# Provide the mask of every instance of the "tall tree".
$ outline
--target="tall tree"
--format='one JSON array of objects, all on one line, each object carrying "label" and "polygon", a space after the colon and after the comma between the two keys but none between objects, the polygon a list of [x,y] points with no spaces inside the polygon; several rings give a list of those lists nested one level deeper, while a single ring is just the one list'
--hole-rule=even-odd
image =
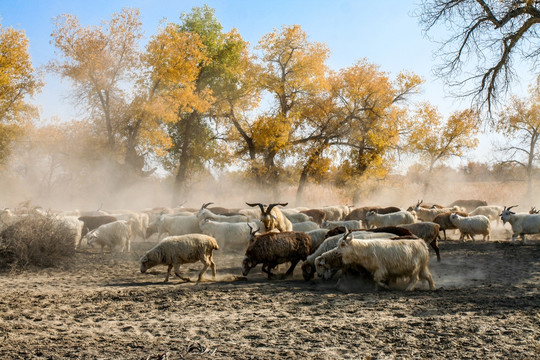
[{"label": "tall tree", "polygon": [[262,68],[259,77],[259,83],[262,89],[273,98],[271,109],[259,117],[254,124],[254,140],[257,145],[262,156],[262,161],[259,182],[275,188],[279,180],[279,172],[278,155],[283,154],[289,149],[294,140],[296,130],[303,121],[300,116],[303,108],[308,105],[311,98],[326,88],[326,74],[327,70],[326,61],[329,55],[327,47],[321,43],[308,41],[306,33],[298,25],[284,26],[280,32],[276,30],[262,37],[257,47],[262,53],[260,59]]},{"label": "tall tree", "polygon": [[54,19],[53,42],[59,52],[59,59],[51,63],[49,69],[61,76],[72,81],[75,89],[73,96],[78,104],[84,104],[96,127],[107,138],[107,150],[113,157],[119,153],[118,142],[127,138],[126,134],[130,129],[125,126],[133,94],[130,90],[134,83],[140,67],[140,53],[138,49],[138,43],[142,36],[139,9],[124,8],[120,13],[113,14],[108,22],[104,21],[98,26],[82,26],[77,17],[70,14],[63,14]]},{"label": "tall tree", "polygon": [[[442,63],[435,72],[459,91],[458,95],[471,96],[481,105],[487,104],[489,111],[502,92],[507,91],[514,76],[513,66],[516,60],[532,61],[534,65],[540,52],[538,44],[537,24],[540,23],[540,5],[539,1],[523,0],[423,0],[419,10],[419,19],[426,32],[430,32],[436,25],[444,25],[449,35],[442,43],[439,53]],[[469,88],[464,86],[470,84]]]},{"label": "tall tree", "polygon": [[214,15],[215,10],[206,6],[193,8],[191,13],[182,13],[181,18],[181,24],[177,26],[177,31],[189,34],[196,34],[200,39],[202,44],[201,49],[207,59],[198,63],[198,75],[194,82],[194,94],[200,98],[205,99],[208,106],[204,108],[182,108],[178,109],[177,121],[169,125],[169,133],[174,143],[169,153],[171,162],[177,164],[175,179],[174,201],[178,201],[186,196],[188,188],[190,176],[203,167],[210,159],[219,160],[220,150],[216,141],[217,137],[211,122],[212,115],[218,112],[214,107],[221,103],[222,93],[228,91],[243,57],[243,52],[247,48],[247,44],[234,29],[225,34],[221,25]]},{"label": "tall tree", "polygon": [[532,195],[532,187],[533,171],[540,158],[539,148],[540,130],[540,88],[530,87],[530,96],[526,99],[520,99],[514,96],[508,105],[499,114],[496,125],[496,129],[503,134],[506,140],[505,144],[500,146],[497,150],[503,154],[503,159],[498,163],[501,165],[517,165],[525,170],[527,178],[527,195]]},{"label": "tall tree", "polygon": [[392,150],[396,149],[401,135],[406,125],[405,111],[403,107],[410,96],[417,93],[422,82],[421,78],[414,74],[406,72],[400,73],[392,80],[388,73],[380,70],[378,66],[370,63],[364,59],[349,68],[341,70],[336,80],[336,103],[347,122],[342,125],[343,136],[337,144],[342,150],[342,162],[339,167],[338,183],[342,185],[353,185],[355,190],[352,200],[356,203],[367,177],[383,178],[387,173],[391,162],[387,158]]},{"label": "tall tree", "polygon": [[411,151],[419,155],[422,160],[427,164],[427,173],[424,178],[424,195],[426,195],[430,184],[431,176],[435,166],[439,163],[447,160],[452,157],[461,157],[467,151],[476,147],[478,143],[476,136],[478,132],[479,121],[477,112],[470,109],[456,112],[450,115],[446,121],[443,120],[442,116],[435,107],[429,104],[425,104],[418,109],[415,119],[410,124],[411,132],[408,141]]},{"label": "tall tree", "polygon": [[0,139],[0,163],[5,161],[9,153],[9,148],[13,139],[20,135],[21,131],[24,126],[25,121],[37,115],[37,109],[28,103],[28,98],[34,95],[43,85],[33,68],[28,50],[28,40],[25,35],[24,31],[19,31],[12,28],[4,28],[0,26]]}]

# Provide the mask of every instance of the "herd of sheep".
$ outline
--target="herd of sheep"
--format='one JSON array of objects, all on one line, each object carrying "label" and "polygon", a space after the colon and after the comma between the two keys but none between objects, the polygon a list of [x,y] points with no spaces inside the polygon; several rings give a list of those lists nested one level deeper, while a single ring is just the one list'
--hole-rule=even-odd
[{"label": "herd of sheep", "polygon": [[[157,265],[168,266],[165,281],[168,281],[172,268],[177,277],[189,281],[180,274],[179,265],[201,261],[204,265],[198,276],[200,282],[209,266],[216,277],[216,265],[213,259],[213,250],[230,249],[245,251],[241,269],[244,276],[259,263],[269,279],[276,275],[271,272],[280,264],[291,263],[284,276],[290,276],[298,263],[302,260],[302,275],[307,282],[317,276],[326,280],[338,274],[359,273],[373,280],[378,286],[386,288],[400,280],[406,280],[406,290],[413,290],[419,280],[426,281],[430,289],[436,288],[429,270],[428,245],[434,250],[439,262],[441,258],[438,245],[441,230],[446,240],[446,230],[457,229],[460,233],[460,242],[469,236],[473,241],[475,235],[482,235],[484,240],[490,239],[492,221],[510,223],[512,230],[512,245],[518,235],[525,244],[525,235],[540,233],[540,215],[531,209],[530,213],[516,213],[510,210],[516,206],[505,207],[490,205],[480,200],[459,200],[447,206],[425,204],[421,201],[405,210],[395,207],[379,207],[373,206],[353,208],[346,206],[327,206],[315,209],[305,208],[286,209],[287,203],[246,203],[249,207],[241,209],[230,209],[219,207],[209,207],[212,203],[203,204],[200,209],[180,208],[155,208],[137,212],[130,211],[58,212],[51,216],[72,229],[74,246],[100,246],[102,255],[105,247],[129,252],[131,240],[138,237],[144,240],[155,238],[157,244],[140,259],[140,269],[142,273]],[[15,211],[5,209],[0,212],[0,236],[5,228],[41,210]]]}]

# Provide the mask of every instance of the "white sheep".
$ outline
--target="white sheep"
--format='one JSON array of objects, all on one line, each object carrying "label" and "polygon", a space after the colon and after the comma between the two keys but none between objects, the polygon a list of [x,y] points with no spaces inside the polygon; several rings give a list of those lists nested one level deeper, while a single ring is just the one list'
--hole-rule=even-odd
[{"label": "white sheep", "polygon": [[312,254],[322,243],[326,238],[326,234],[328,233],[328,229],[314,229],[316,230],[307,231],[306,233],[311,236],[312,241],[312,245],[311,250]]},{"label": "white sheep", "polygon": [[326,220],[331,221],[339,221],[343,219],[349,214],[350,210],[351,209],[347,206],[343,205],[336,205],[332,206],[325,206],[318,209],[324,211],[326,214]]},{"label": "white sheep", "polygon": [[348,230],[356,230],[362,228],[361,223],[359,220],[353,220],[333,221],[329,221],[327,220],[322,223],[322,228],[330,229],[341,226],[346,228]]},{"label": "white sheep", "polygon": [[435,289],[435,285],[428,267],[429,263],[429,255],[427,245],[423,239],[409,240],[376,239],[362,240],[354,239],[347,234],[338,242],[338,248],[342,256],[342,261],[344,266],[361,266],[371,273],[376,283],[383,288],[388,288],[388,284],[392,281],[405,277],[409,278],[409,282],[405,291],[412,291],[416,285],[419,279],[427,281],[431,290]]},{"label": "white sheep", "polygon": [[342,256],[340,251],[337,247],[322,254],[315,259],[315,266],[318,277],[327,280],[331,279],[337,272],[343,268]]},{"label": "white sheep", "polygon": [[[319,256],[326,252],[336,248],[339,241],[343,236],[343,234],[339,234],[334,236],[329,237],[323,241],[321,245],[306,258],[302,265],[302,269],[304,280],[308,281],[313,278],[316,270],[315,265],[315,259]],[[389,233],[376,233],[365,231],[355,231],[350,234],[355,238],[362,239],[384,238],[393,237],[396,235]]]},{"label": "white sheep", "polygon": [[409,230],[414,235],[422,239],[433,248],[436,254],[437,261],[440,261],[440,250],[438,246],[438,240],[440,228],[439,224],[432,222],[419,222],[411,224],[404,224],[397,226]]},{"label": "white sheep", "polygon": [[249,242],[251,229],[254,228],[264,232],[264,226],[260,220],[255,220],[249,223],[244,222],[242,223],[227,223],[215,221],[209,219],[205,219],[199,222],[199,226],[203,234],[204,234],[214,237],[220,246],[223,247],[246,248]]},{"label": "white sheep", "polygon": [[145,273],[149,269],[158,265],[167,265],[168,267],[165,282],[169,281],[170,272],[173,267],[176,276],[185,281],[190,281],[190,279],[180,275],[179,269],[180,265],[200,261],[205,265],[199,273],[197,281],[201,281],[206,270],[211,267],[214,279],[216,275],[216,266],[213,260],[213,250],[219,250],[217,242],[213,237],[202,234],[188,234],[190,235],[172,236],[167,237],[147,252],[140,260],[141,265],[140,269],[141,273]]},{"label": "white sheep", "polygon": [[200,222],[206,219],[209,219],[215,221],[230,223],[244,223],[247,221],[247,217],[244,215],[221,215],[215,214],[207,208],[211,203],[204,203],[201,208],[196,215]]},{"label": "white sheep", "polygon": [[459,240],[463,241],[466,235],[472,236],[471,237],[474,242],[474,235],[480,234],[483,235],[483,240],[490,240],[490,235],[491,227],[490,220],[486,216],[482,215],[463,217],[453,212],[450,216],[450,220],[459,230],[461,234]]},{"label": "white sheep", "polygon": [[374,227],[397,226],[403,224],[410,224],[415,222],[415,216],[411,213],[407,211],[402,211],[386,214],[379,214],[375,211],[369,211],[366,215],[364,222],[367,224],[368,228]]},{"label": "white sheep", "polygon": [[293,231],[309,232],[310,231],[320,229],[319,225],[316,223],[312,221],[304,221],[302,222],[292,223],[293,227]]},{"label": "white sheep", "polygon": [[103,255],[105,246],[108,246],[112,251],[116,246],[120,246],[123,253],[125,251],[130,252],[130,244],[132,232],[130,222],[123,220],[120,220],[102,225],[86,234],[84,238],[91,247],[96,244],[101,246],[101,254]]},{"label": "white sheep", "polygon": [[413,209],[418,219],[422,221],[428,222],[432,222],[435,217],[440,214],[448,212],[464,211],[464,209],[457,206],[453,206],[448,208],[425,208],[419,205],[421,205],[423,201],[418,201],[416,205]]},{"label": "white sheep", "polygon": [[[293,212],[289,213],[283,211],[287,209],[282,209],[283,214],[290,220],[293,225],[293,227],[295,223],[299,223],[309,221],[313,221],[313,218],[303,213],[298,212],[294,213]],[[293,209],[288,209],[291,210]]]},{"label": "white sheep", "polygon": [[507,207],[506,209],[506,205],[500,215],[503,222],[503,224],[510,223],[512,228],[513,233],[512,238],[512,243],[514,245],[515,239],[518,235],[521,236],[523,244],[525,244],[525,234],[535,234],[540,233],[540,214],[533,214],[521,213],[517,214],[509,210],[518,205]]},{"label": "white sheep", "polygon": [[84,223],[79,220],[77,216],[64,216],[60,215],[55,217],[55,220],[60,222],[68,228],[72,234],[75,247],[79,247],[82,238],[82,234]]},{"label": "white sheep", "polygon": [[146,235],[148,237],[157,231],[158,233],[158,242],[166,233],[170,236],[191,234],[194,233],[201,233],[199,225],[199,220],[196,215],[186,216],[164,215],[160,215],[153,223],[149,224]]},{"label": "white sheep", "polygon": [[490,221],[496,221],[498,226],[501,219],[500,218],[500,213],[502,212],[503,208],[502,206],[492,205],[488,205],[484,206],[480,206],[475,209],[468,214],[472,216],[477,215],[483,215],[487,217]]}]

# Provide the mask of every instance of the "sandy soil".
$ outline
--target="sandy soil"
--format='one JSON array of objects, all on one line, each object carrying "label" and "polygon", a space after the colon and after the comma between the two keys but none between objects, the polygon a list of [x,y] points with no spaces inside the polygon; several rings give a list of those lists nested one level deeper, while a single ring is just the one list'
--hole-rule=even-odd
[{"label": "sandy soil", "polygon": [[[260,271],[260,265],[244,279],[239,277],[242,254],[216,252],[217,280],[198,283],[185,283],[175,278],[164,285],[165,267],[154,268],[145,274],[140,274],[138,260],[153,243],[134,243],[132,254],[112,253],[102,257],[96,252],[78,253],[73,260],[50,269],[30,270],[19,273],[0,273],[0,359],[276,359],[297,358],[328,359],[406,359],[431,358],[458,359],[540,359],[540,240],[531,240],[525,245],[512,246],[503,231],[493,237],[498,241],[462,243],[452,240],[440,243],[442,262],[437,263],[432,252],[430,268],[438,290],[431,291],[421,287],[409,294],[399,290],[383,291],[368,291],[355,287],[354,279],[343,282],[338,288],[335,281],[325,283],[318,279],[304,283],[299,265],[291,279],[268,281]],[[184,266],[184,273],[195,279],[201,263]]]}]

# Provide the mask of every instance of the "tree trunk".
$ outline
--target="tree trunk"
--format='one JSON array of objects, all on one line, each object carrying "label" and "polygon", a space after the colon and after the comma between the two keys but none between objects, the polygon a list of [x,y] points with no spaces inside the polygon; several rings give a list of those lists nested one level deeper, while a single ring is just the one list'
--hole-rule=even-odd
[{"label": "tree trunk", "polygon": [[198,115],[198,112],[194,112],[180,121],[184,121],[183,142],[180,147],[180,155],[177,173],[176,173],[173,191],[172,206],[175,206],[186,199],[187,180],[189,172],[191,157],[191,146],[190,140],[193,134],[193,130],[195,120]]}]

